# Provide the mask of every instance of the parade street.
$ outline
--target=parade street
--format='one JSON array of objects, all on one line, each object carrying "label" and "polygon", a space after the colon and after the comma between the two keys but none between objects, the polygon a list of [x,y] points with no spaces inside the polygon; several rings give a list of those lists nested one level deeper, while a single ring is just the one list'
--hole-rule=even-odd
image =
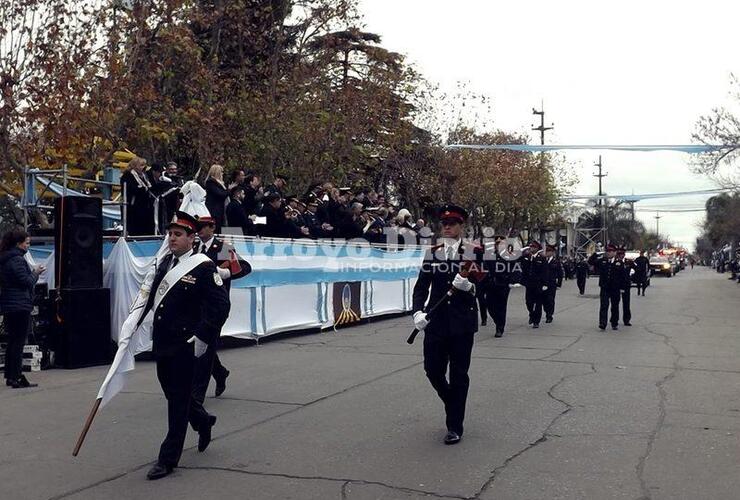
[{"label": "parade street", "polygon": [[444,446],[445,423],[440,401],[426,379],[422,364],[422,338],[410,347],[405,341],[412,327],[411,316],[401,316],[321,334],[289,335],[255,346],[225,349],[219,354],[231,371],[225,394],[214,400],[212,384],[204,406],[218,417],[210,447],[203,454],[196,451],[197,434],[190,430],[180,465],[169,478],[154,482],[145,480],[167,426],[166,407],[152,362],[139,362],[129,385],[99,413],[77,459],[70,454],[108,367],[35,372],[40,388],[23,391],[0,390],[1,428],[0,482],[13,499],[84,499],[121,498],[369,499],[446,498],[515,499],[738,499],[740,451],[740,353],[738,284],[700,266],[669,278],[654,277],[645,297],[632,296],[633,326],[604,331],[597,329],[598,279],[589,278],[585,296],[579,296],[574,281],[566,281],[559,293],[554,323],[534,330],[527,326],[522,288],[512,290],[506,334],[497,340],[490,322],[477,333],[470,373],[471,381],[464,438],[457,446]]}]

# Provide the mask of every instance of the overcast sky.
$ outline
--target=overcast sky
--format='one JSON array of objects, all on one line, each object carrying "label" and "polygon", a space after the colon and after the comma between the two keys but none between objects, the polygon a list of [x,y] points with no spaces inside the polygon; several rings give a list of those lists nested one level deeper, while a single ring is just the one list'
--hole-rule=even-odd
[{"label": "overcast sky", "polygon": [[[468,0],[360,0],[367,29],[382,35],[384,48],[402,53],[429,80],[450,91],[460,82],[467,82],[472,90],[485,93],[493,99],[493,126],[510,131],[528,132],[535,119],[530,112],[544,100],[547,125],[553,121],[556,129],[545,138],[550,144],[688,144],[698,116],[729,102],[730,73],[739,73],[737,22],[740,17],[740,3],[724,1],[640,1],[600,2],[581,0],[534,0],[524,1]],[[597,182],[592,165],[601,153],[608,177],[603,181],[608,194],[669,192],[715,188],[710,181],[689,171],[690,155],[674,153],[567,152],[567,158],[575,162],[580,181],[575,194],[597,193]],[[660,232],[692,248],[704,214],[698,213],[662,213]],[[637,204],[637,209],[701,206],[706,196],[643,201]],[[638,217],[651,228],[655,228],[654,212],[638,212]],[[539,143],[539,135],[532,135],[532,143]]]}]

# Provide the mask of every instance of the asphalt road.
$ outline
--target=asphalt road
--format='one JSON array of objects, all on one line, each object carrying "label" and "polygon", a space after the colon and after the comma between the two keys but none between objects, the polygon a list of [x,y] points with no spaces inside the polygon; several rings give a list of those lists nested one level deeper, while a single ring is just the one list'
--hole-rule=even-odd
[{"label": "asphalt road", "polygon": [[555,322],[533,331],[526,324],[522,289],[510,296],[508,328],[505,337],[495,340],[491,326],[480,329],[474,349],[465,436],[458,446],[444,446],[444,409],[423,374],[420,342],[410,347],[404,342],[412,324],[409,315],[333,332],[293,336],[258,346],[224,350],[220,356],[232,374],[223,397],[206,399],[207,408],[218,416],[213,442],[205,453],[196,452],[197,434],[189,433],[180,467],[168,478],[153,482],[144,479],[167,428],[165,404],[151,362],[139,362],[131,384],[99,414],[79,458],[71,457],[72,448],[107,368],[103,367],[71,371],[53,370],[31,374],[41,388],[22,391],[0,388],[0,499],[133,499],[144,498],[345,499],[476,498],[485,499],[740,499],[740,334],[740,286],[707,269],[697,268],[670,278],[654,278],[645,298],[632,295],[633,326],[602,332],[597,329],[598,290],[595,279],[589,279],[586,296],[578,296],[574,281],[566,282],[558,297]]}]

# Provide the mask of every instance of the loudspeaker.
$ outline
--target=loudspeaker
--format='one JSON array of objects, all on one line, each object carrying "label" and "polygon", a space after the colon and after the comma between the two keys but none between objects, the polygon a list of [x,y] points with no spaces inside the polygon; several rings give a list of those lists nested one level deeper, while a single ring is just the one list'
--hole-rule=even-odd
[{"label": "loudspeaker", "polygon": [[72,196],[55,198],[55,284],[57,288],[97,288],[102,286],[102,200],[97,198]]},{"label": "loudspeaker", "polygon": [[104,288],[92,289],[61,289],[52,291],[51,295],[54,305],[54,337],[55,364],[64,368],[76,368],[107,364],[112,360],[113,346],[110,334],[110,289]]}]

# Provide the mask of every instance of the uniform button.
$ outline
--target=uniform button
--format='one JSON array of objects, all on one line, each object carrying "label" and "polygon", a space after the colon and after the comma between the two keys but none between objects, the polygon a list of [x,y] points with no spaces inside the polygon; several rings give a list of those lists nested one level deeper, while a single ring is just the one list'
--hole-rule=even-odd
[{"label": "uniform button", "polygon": [[165,304],[161,304],[160,303],[159,308],[163,308],[163,305]]},{"label": "uniform button", "polygon": [[159,320],[163,319],[162,318],[161,315],[158,315],[157,318]]}]

